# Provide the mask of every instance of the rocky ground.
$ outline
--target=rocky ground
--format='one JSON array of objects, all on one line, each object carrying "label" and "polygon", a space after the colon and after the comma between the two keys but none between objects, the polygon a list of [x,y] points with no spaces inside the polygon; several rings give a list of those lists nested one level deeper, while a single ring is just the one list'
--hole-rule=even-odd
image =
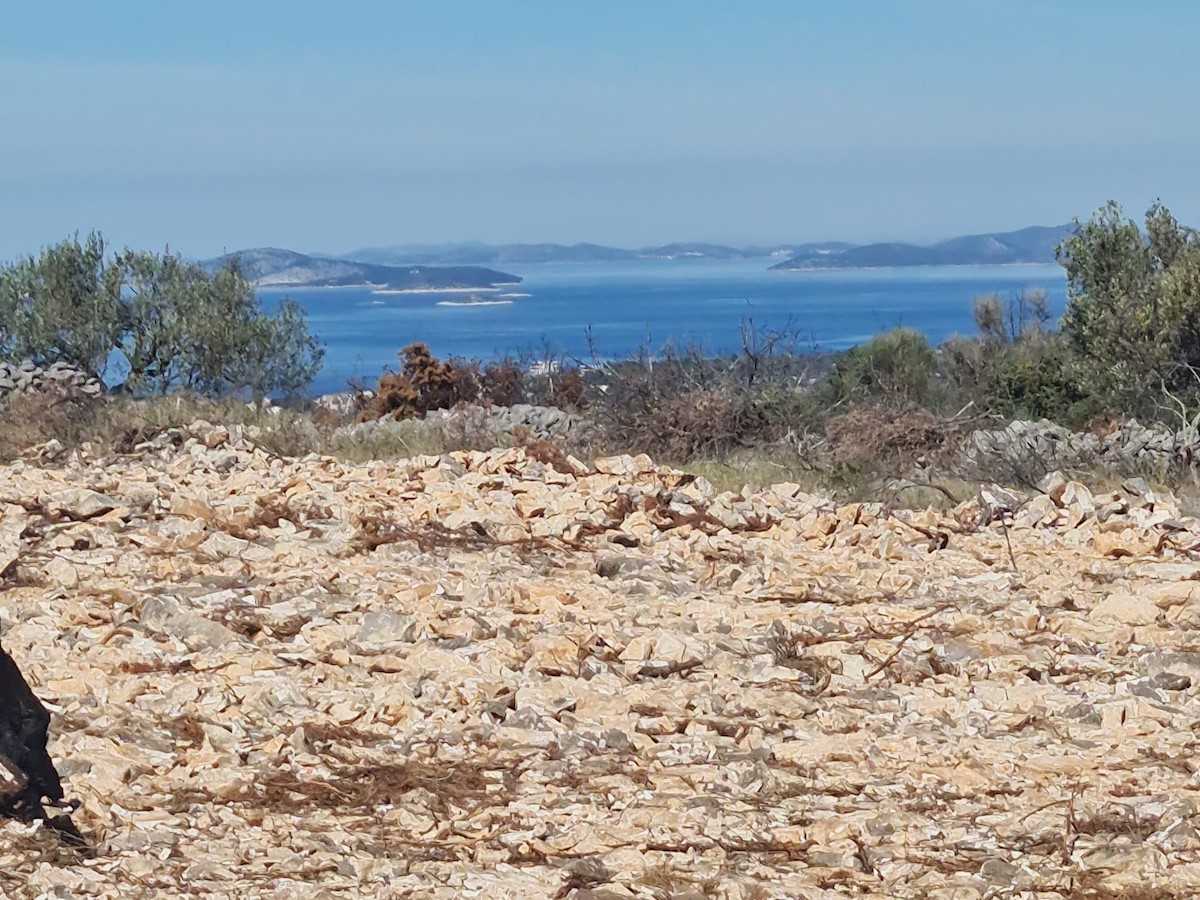
[{"label": "rocky ground", "polygon": [[58,468],[19,463],[0,469],[1,638],[54,714],[51,749],[96,852],[82,857],[36,826],[0,824],[0,893],[7,897],[824,897],[1191,897],[1200,892],[1200,765],[1194,756],[1200,724],[1200,525],[1136,482],[1108,496],[1053,477],[1031,498],[989,489],[951,514],[892,512],[878,505],[839,506],[784,485],[745,496],[715,495],[704,482],[627,456],[559,472],[517,450],[354,466],[325,459],[273,459],[220,427],[192,435],[171,431],[122,459],[75,458]]}]

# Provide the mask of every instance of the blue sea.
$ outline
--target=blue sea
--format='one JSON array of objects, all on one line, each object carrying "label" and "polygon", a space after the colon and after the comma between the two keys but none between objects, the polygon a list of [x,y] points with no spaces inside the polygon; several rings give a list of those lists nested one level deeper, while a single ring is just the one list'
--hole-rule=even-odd
[{"label": "blue sea", "polygon": [[[285,293],[308,310],[311,330],[326,343],[325,368],[312,387],[319,393],[344,390],[350,379],[374,380],[385,366],[397,367],[396,350],[417,340],[427,343],[436,355],[486,358],[506,354],[544,358],[546,348],[582,359],[621,357],[643,346],[657,348],[669,340],[693,343],[714,354],[738,348],[741,324],[749,317],[759,329],[790,329],[799,336],[802,349],[841,350],[898,324],[918,329],[936,343],[951,334],[973,334],[972,298],[997,292],[1008,295],[1032,288],[1046,289],[1057,315],[1065,301],[1065,277],[1057,265],[933,267],[831,271],[769,272],[767,259],[728,261],[644,261],[594,264],[548,264],[514,267],[523,283],[489,292],[462,293],[379,294],[367,288],[304,289]],[[264,296],[267,302],[285,294],[272,292]],[[490,303],[460,305],[476,298]]]}]

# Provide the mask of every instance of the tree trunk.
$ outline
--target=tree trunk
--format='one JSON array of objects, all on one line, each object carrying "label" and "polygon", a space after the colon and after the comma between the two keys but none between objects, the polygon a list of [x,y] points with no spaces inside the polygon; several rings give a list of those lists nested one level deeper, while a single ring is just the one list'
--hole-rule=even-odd
[{"label": "tree trunk", "polygon": [[0,814],[26,821],[46,817],[43,803],[47,798],[56,805],[65,798],[60,778],[47,751],[47,737],[50,715],[31,690],[11,656],[0,647]]}]

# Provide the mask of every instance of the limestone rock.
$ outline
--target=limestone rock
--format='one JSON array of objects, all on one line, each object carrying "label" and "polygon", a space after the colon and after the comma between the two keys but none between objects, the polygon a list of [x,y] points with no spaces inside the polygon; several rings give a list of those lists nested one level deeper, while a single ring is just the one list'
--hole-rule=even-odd
[{"label": "limestone rock", "polygon": [[1149,625],[1156,621],[1160,611],[1152,601],[1144,597],[1127,594],[1112,594],[1105,598],[1092,610],[1090,617],[1095,620],[1131,625]]},{"label": "limestone rock", "polygon": [[47,505],[52,513],[78,520],[90,519],[104,514],[118,508],[118,502],[110,496],[95,491],[84,489],[71,489],[56,493],[51,496]]}]

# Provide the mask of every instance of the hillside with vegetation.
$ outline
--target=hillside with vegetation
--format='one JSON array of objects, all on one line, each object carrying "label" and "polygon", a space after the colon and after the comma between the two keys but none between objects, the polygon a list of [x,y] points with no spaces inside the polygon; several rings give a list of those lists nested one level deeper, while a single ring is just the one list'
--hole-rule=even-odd
[{"label": "hillside with vegetation", "polygon": [[1012,232],[970,235],[955,238],[926,246],[904,243],[880,243],[850,246],[832,250],[826,248],[802,249],[771,268],[778,270],[893,267],[936,265],[993,265],[1022,263],[1041,264],[1055,262],[1055,248],[1071,234],[1073,225],[1049,227],[1031,227]]},{"label": "hillside with vegetation", "polygon": [[208,271],[217,272],[234,264],[254,286],[259,288],[370,287],[375,289],[408,291],[483,288],[517,284],[522,280],[519,276],[476,266],[437,266],[415,265],[396,266],[307,255],[273,248],[255,248],[230,253],[202,264]]}]

